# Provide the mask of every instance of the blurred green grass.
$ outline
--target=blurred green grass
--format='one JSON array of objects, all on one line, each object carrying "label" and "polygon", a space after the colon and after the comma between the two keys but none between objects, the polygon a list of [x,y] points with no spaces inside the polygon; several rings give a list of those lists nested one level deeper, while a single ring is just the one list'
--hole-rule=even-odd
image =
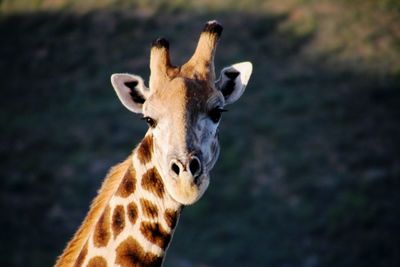
[{"label": "blurred green grass", "polygon": [[185,210],[164,266],[386,266],[399,266],[399,178],[400,56],[399,3],[391,0],[377,1],[248,0],[244,1],[142,1],[3,0],[1,4],[0,31],[0,107],[0,156],[2,185],[0,189],[1,224],[0,266],[51,266],[81,221],[108,168],[125,157],[145,133],[145,125],[121,106],[110,85],[109,76],[115,72],[133,72],[148,78],[149,43],[158,36],[166,36],[171,42],[172,57],[175,64],[183,63],[192,53],[200,30],[205,21],[216,18],[226,26],[216,57],[217,68],[243,60],[251,60],[255,66],[252,80],[243,98],[224,116],[221,128],[222,155],[213,173],[210,187],[203,199]]}]

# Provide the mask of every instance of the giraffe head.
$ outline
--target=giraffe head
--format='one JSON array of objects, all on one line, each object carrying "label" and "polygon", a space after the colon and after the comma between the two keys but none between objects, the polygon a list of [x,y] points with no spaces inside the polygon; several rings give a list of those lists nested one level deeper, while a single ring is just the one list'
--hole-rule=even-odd
[{"label": "giraffe head", "polygon": [[222,31],[222,27],[217,21],[211,21],[206,24],[201,34],[194,54],[184,65],[177,67],[171,64],[169,56],[169,43],[164,39],[157,39],[152,45],[150,59],[150,74],[149,88],[146,87],[142,78],[138,76],[129,74],[113,74],[111,80],[118,97],[126,108],[133,112],[142,114],[149,127],[146,137],[151,142],[152,162],[158,169],[168,192],[175,200],[184,205],[191,204],[198,200],[209,186],[209,173],[219,156],[218,127],[225,106],[238,100],[243,93],[252,72],[252,63],[246,62],[232,65],[222,69],[220,77],[216,80],[214,69],[214,56],[217,43]]}]

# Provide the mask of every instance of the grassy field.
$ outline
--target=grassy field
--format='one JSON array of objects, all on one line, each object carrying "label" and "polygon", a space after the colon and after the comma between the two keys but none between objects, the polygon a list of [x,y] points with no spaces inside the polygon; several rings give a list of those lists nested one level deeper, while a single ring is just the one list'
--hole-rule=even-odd
[{"label": "grassy field", "polygon": [[144,134],[146,127],[143,122],[122,107],[112,89],[108,78],[114,72],[132,72],[148,78],[149,43],[158,36],[165,36],[170,40],[173,63],[181,64],[191,55],[203,24],[210,19],[219,19],[225,28],[215,59],[218,71],[225,65],[245,60],[253,61],[254,69],[252,79],[244,96],[224,117],[221,128],[221,156],[213,173],[210,188],[198,203],[184,211],[165,263],[165,267],[317,267],[336,266],[391,267],[400,266],[400,166],[400,4],[395,0],[373,1],[254,0],[238,1],[163,1],[141,0],[132,3],[126,0],[79,1],[75,0],[2,0],[0,18],[0,160],[1,164],[0,209],[3,213],[0,217],[0,266],[51,266],[79,224],[109,167],[125,158]]}]

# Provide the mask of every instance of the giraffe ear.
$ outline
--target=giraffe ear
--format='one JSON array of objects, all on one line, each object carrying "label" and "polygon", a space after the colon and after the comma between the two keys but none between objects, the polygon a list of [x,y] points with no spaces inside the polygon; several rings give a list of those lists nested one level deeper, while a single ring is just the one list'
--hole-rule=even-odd
[{"label": "giraffe ear", "polygon": [[122,73],[120,74],[113,74],[111,77],[111,82],[115,91],[123,105],[129,110],[136,113],[142,113],[142,107],[148,96],[149,91],[144,84],[143,80],[140,76],[129,74]]},{"label": "giraffe ear", "polygon": [[252,64],[249,62],[242,62],[224,68],[221,72],[219,79],[215,82],[216,88],[221,91],[224,97],[227,105],[233,103],[239,99],[243,93],[247,85],[251,75],[252,71]]}]

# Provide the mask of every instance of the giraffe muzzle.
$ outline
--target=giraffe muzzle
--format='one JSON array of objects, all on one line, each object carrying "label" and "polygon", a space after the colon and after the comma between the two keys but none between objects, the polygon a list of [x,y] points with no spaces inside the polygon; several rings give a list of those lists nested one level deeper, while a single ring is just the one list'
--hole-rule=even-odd
[{"label": "giraffe muzzle", "polygon": [[171,160],[170,165],[170,172],[173,177],[176,178],[180,177],[182,173],[187,172],[193,177],[195,183],[197,184],[198,180],[202,173],[202,165],[200,159],[196,156],[192,155],[190,156],[189,156],[187,160],[183,161],[183,162],[177,159],[175,159]]}]

